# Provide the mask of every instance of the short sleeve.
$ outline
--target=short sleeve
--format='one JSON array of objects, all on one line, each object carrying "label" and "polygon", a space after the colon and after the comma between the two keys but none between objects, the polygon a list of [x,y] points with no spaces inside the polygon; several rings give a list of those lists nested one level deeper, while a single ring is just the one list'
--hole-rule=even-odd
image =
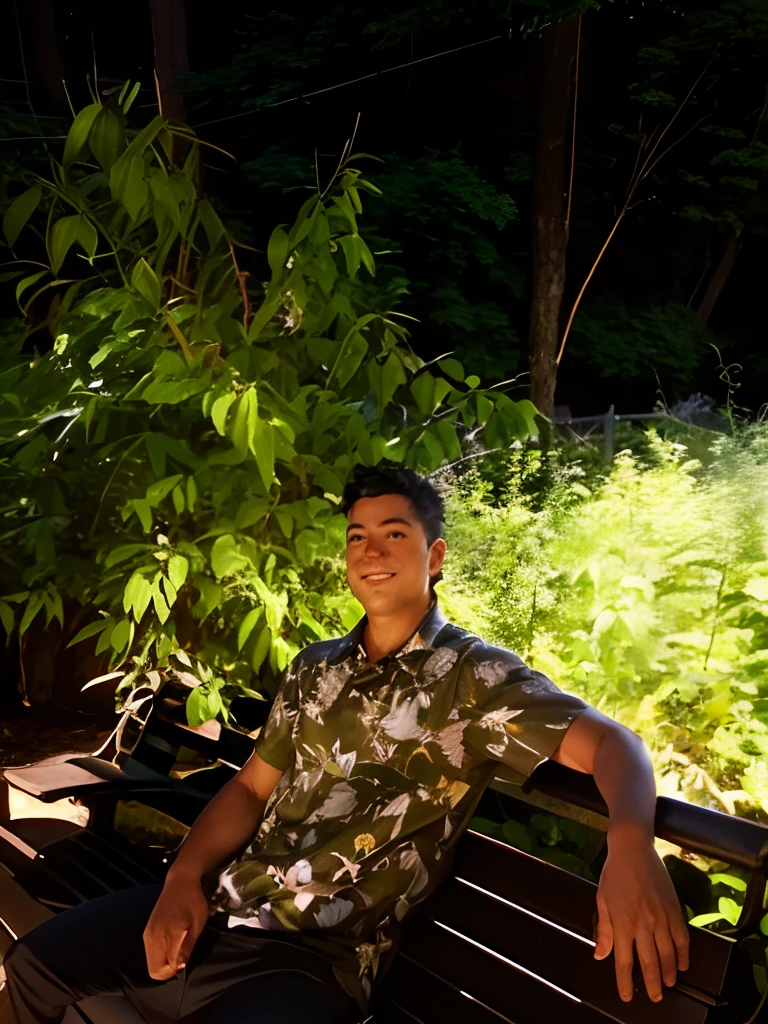
[{"label": "short sleeve", "polygon": [[526,779],[536,767],[554,754],[571,724],[589,706],[579,698],[560,690],[546,675],[531,668],[510,651],[481,644],[479,651],[470,651],[462,666],[460,691],[463,697],[463,706],[459,708],[460,717],[471,719],[463,733],[463,744],[475,753],[504,764]]},{"label": "short sleeve", "polygon": [[291,765],[294,757],[294,747],[293,736],[299,709],[299,690],[301,655],[297,655],[284,672],[269,716],[254,745],[254,750],[267,763],[277,769],[284,771]]}]

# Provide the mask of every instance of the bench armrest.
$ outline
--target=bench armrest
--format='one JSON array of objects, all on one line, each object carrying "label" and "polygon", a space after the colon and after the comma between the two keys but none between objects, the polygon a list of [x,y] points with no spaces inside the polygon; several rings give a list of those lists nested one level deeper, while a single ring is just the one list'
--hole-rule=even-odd
[{"label": "bench armrest", "polygon": [[[182,784],[159,773],[155,776],[139,777],[126,773],[114,764],[92,756],[84,756],[55,764],[33,765],[3,770],[2,775],[7,784],[45,803],[52,803],[63,798],[79,796],[85,793],[96,795],[129,791],[136,792],[150,790],[178,790]],[[196,791],[184,785],[184,792],[196,795]]]},{"label": "bench armrest", "polygon": [[[739,817],[667,797],[658,797],[655,822],[655,833],[657,837],[710,858],[764,872],[768,866],[768,827]],[[592,776],[568,768],[553,761],[547,761],[534,771],[522,787],[523,794],[535,789],[547,795],[607,817],[608,810]]]}]

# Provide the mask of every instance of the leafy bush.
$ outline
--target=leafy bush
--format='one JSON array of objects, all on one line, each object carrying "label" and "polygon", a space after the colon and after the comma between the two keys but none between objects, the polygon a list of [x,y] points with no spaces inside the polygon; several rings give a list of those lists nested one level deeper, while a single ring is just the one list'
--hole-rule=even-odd
[{"label": "leafy bush", "polygon": [[[362,192],[375,192],[347,152],[331,182],[304,202],[293,225],[275,227],[267,245],[268,281],[258,282],[263,269],[230,235],[200,187],[200,143],[191,132],[158,117],[136,132],[125,121],[137,90],[126,87],[113,101],[89,105],[77,115],[49,178],[37,180],[9,204],[3,221],[7,242],[44,268],[20,275],[15,289],[30,329],[18,329],[5,350],[0,405],[3,442],[4,539],[0,615],[6,631],[23,637],[39,615],[58,623],[67,642],[92,640],[105,670],[93,681],[114,681],[120,694],[142,684],[157,688],[170,671],[192,688],[187,707],[190,723],[225,715],[232,695],[266,688],[299,647],[354,624],[361,609],[341,585],[339,557],[346,523],[337,506],[351,466],[389,459],[428,470],[461,457],[460,439],[468,428],[483,426],[491,444],[507,445],[534,430],[531,403],[515,403],[497,390],[483,392],[455,358],[427,364],[414,353],[397,315],[370,308],[362,278],[375,274],[374,258],[358,230]],[[70,608],[87,609],[92,620],[73,637]]]},{"label": "leafy bush", "polygon": [[485,481],[477,465],[464,474],[452,503],[445,587],[472,594],[472,627],[516,650],[560,684],[640,733],[653,751],[660,791],[728,809],[753,808],[768,814],[768,683],[765,678],[768,661],[768,431],[757,427],[740,437],[719,440],[707,468],[688,458],[684,446],[649,435],[653,459],[642,461],[628,451],[620,453],[609,476],[588,477],[577,462],[563,468],[544,501],[532,499],[521,485],[520,454],[508,461],[506,489]]}]

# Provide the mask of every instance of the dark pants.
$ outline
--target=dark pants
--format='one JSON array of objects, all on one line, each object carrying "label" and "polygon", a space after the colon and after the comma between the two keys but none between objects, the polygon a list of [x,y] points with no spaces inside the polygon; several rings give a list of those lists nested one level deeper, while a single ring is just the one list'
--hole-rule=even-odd
[{"label": "dark pants", "polygon": [[157,883],[105,895],[63,912],[33,928],[11,945],[4,960],[10,999],[19,1024],[59,1024],[68,1006],[96,994],[122,994],[149,1024],[167,1024],[182,1020],[189,1024],[328,1024],[345,1020],[350,1002],[321,958],[271,933],[230,930],[208,920],[183,971],[165,982],[149,977],[142,934],[163,886]]}]

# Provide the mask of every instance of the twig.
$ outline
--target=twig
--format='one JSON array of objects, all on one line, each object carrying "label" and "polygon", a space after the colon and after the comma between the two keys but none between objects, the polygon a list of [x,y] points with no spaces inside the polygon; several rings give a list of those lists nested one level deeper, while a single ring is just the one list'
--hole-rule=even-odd
[{"label": "twig", "polygon": [[577,126],[577,113],[579,78],[580,49],[582,24],[582,15],[579,13],[577,32],[577,40],[575,60],[574,92],[572,136],[572,142],[570,172],[565,223],[566,238],[569,232],[575,167],[575,157]]},{"label": "twig", "polygon": [[244,329],[247,331],[250,318],[250,305],[247,290],[245,283],[245,279],[251,275],[246,271],[241,271],[238,265],[232,240],[228,240],[228,242],[244,306],[243,321]]},{"label": "twig", "polygon": [[[654,143],[640,168],[635,170],[631,179],[624,203],[606,240],[600,250],[575,300],[570,312],[556,360],[556,366],[560,364],[571,328],[582,298],[602,258],[632,202],[635,193],[639,185],[645,179],[661,157],[667,153],[676,143],[667,148],[655,161],[654,158],[662,141],[682,111],[714,60],[714,53]],[[694,129],[692,128],[681,137],[682,139]],[[641,150],[645,138],[641,142]]]}]

